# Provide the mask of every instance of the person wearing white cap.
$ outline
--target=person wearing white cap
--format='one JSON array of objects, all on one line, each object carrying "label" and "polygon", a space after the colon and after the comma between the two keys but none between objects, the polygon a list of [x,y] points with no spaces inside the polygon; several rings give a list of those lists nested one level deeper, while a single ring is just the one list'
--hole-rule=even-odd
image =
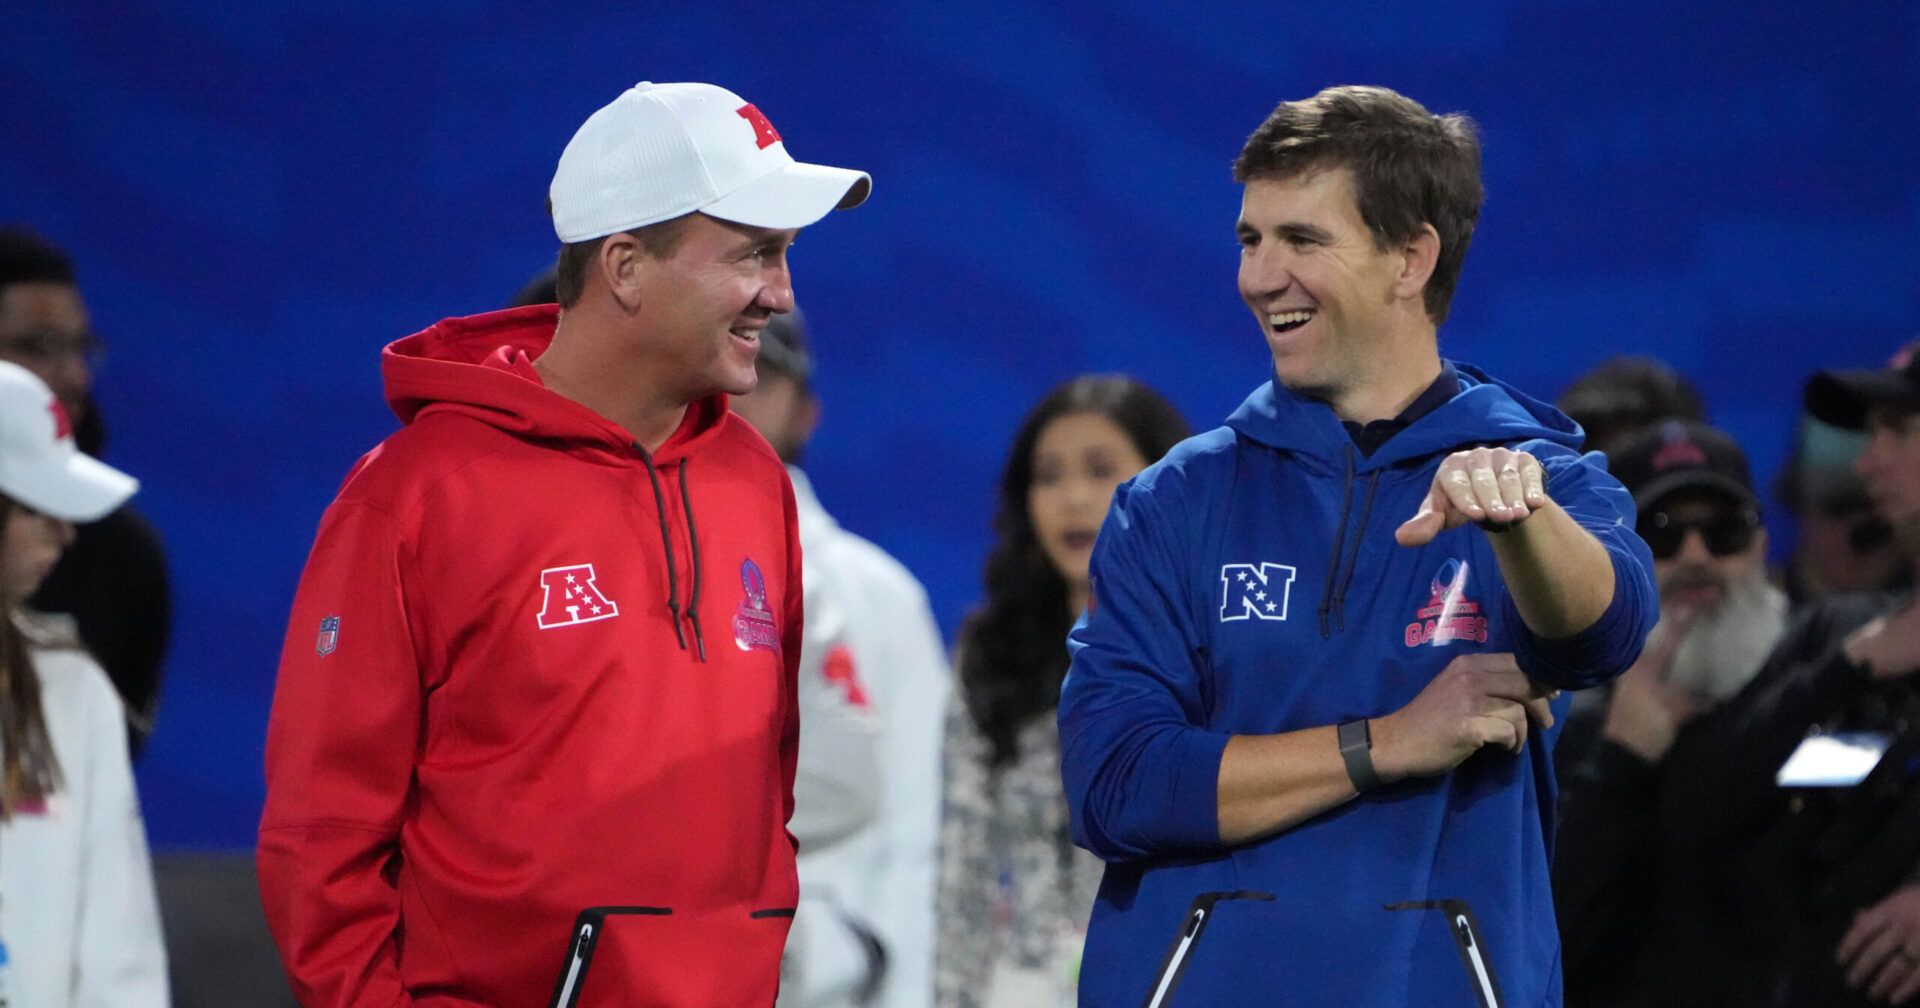
[{"label": "person wearing white cap", "polygon": [[19,365],[0,362],[0,591],[7,615],[0,622],[0,735],[4,766],[0,776],[0,1004],[49,1008],[73,1006],[165,1006],[168,1002],[167,972],[151,866],[130,768],[122,705],[102,669],[80,645],[69,626],[31,615],[22,608],[74,537],[73,523],[94,520],[119,507],[137,488],[136,480],[77,451],[65,410],[44,382]]},{"label": "person wearing white cap", "polygon": [[798,732],[796,686],[802,603],[795,495],[776,454],[725,402],[753,388],[760,332],[794,304],[786,251],[799,229],[867,197],[865,173],[796,162],[766,114],[715,85],[641,83],[589,117],[562,153],[548,194],[560,252],[558,302],[444,321],[385,348],[387,398],[405,426],[358,463],[324,518],[292,608],[266,746],[267,795],[257,854],[264,905],[294,990],[304,1005],[771,1005],[797,892],[791,819]]}]

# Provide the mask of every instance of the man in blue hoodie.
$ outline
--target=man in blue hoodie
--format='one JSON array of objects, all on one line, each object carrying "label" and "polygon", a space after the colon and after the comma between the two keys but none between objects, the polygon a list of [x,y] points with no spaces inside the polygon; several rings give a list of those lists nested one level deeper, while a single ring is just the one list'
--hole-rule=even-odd
[{"label": "man in blue hoodie", "polygon": [[1081,1005],[1559,1006],[1558,938],[1548,883],[1554,786],[1549,753],[1557,692],[1605,682],[1631,665],[1658,613],[1648,551],[1633,533],[1633,503],[1564,415],[1469,365],[1442,360],[1436,346],[1481,202],[1478,143],[1465,116],[1439,116],[1384,88],[1342,87],[1278,107],[1250,138],[1234,167],[1243,192],[1239,286],[1271,350],[1275,380],[1257,389],[1221,428],[1188,441],[1118,491],[1093,557],[1094,603],[1072,640],[1074,657],[1058,711],[1074,839],[1110,863],[1093,913],[1081,973]]}]

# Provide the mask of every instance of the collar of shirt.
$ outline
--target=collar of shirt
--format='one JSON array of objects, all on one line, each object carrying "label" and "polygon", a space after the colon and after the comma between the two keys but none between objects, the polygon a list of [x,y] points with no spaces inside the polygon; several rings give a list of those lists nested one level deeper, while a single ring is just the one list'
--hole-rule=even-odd
[{"label": "collar of shirt", "polygon": [[1460,391],[1458,375],[1452,363],[1443,359],[1439,376],[1396,417],[1371,421],[1363,425],[1352,421],[1342,421],[1343,425],[1363,456],[1370,456],[1395,435],[1452,399]]}]

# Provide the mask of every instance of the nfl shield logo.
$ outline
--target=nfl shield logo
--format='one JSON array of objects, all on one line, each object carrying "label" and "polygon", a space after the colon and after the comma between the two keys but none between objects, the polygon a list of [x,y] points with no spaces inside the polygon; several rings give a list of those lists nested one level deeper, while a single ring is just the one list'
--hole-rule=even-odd
[{"label": "nfl shield logo", "polygon": [[329,616],[322,619],[319,632],[316,640],[316,653],[323,657],[333,653],[337,645],[340,618],[336,616]]}]

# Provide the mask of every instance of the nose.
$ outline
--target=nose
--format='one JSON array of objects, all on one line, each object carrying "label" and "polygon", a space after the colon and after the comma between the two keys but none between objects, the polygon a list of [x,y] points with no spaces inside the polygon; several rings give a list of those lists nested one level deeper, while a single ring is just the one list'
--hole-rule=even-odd
[{"label": "nose", "polygon": [[1082,517],[1097,517],[1103,515],[1110,501],[1111,487],[1099,479],[1087,478],[1072,479],[1068,485],[1069,501],[1076,514]]},{"label": "nose", "polygon": [[783,257],[778,265],[769,269],[765,282],[755,300],[756,305],[776,313],[788,313],[794,310],[795,302],[790,270]]},{"label": "nose", "polygon": [[1675,556],[1675,560],[1702,563],[1711,562],[1714,558],[1712,552],[1708,548],[1703,535],[1697,528],[1688,527],[1685,532]]},{"label": "nose", "polygon": [[1885,428],[1877,425],[1870,425],[1867,444],[1855,460],[1853,467],[1855,472],[1864,479],[1871,480],[1879,470],[1888,451],[1893,437],[1892,433]]},{"label": "nose", "polygon": [[1249,301],[1257,301],[1286,292],[1291,285],[1291,257],[1281,243],[1268,241],[1260,243],[1243,254],[1240,266],[1240,286],[1243,294]]},{"label": "nose", "polygon": [[91,382],[91,369],[86,357],[79,352],[65,352],[55,356],[48,361],[48,384],[62,399],[76,403],[84,401]]}]

